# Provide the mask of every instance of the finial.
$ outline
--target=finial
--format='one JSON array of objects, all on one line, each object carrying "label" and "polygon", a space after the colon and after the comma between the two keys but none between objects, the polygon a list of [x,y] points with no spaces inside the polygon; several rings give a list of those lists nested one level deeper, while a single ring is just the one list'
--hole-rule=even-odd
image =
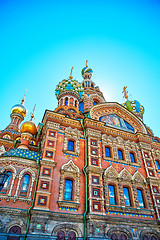
[{"label": "finial", "polygon": [[32,112],[30,121],[33,121],[31,120],[35,117],[34,116],[36,106],[36,103],[33,109],[33,114]]},{"label": "finial", "polygon": [[27,90],[25,90],[24,96],[21,102],[21,105],[23,105],[25,100]]},{"label": "finial", "polygon": [[74,66],[73,68],[72,66],[71,71],[69,78],[72,79],[73,79],[72,73]]},{"label": "finial", "polygon": [[128,93],[127,95],[128,91],[126,90],[127,88],[127,86],[124,86],[123,88],[123,92],[121,93],[124,93],[123,99],[124,97],[127,101],[128,99]]},{"label": "finial", "polygon": [[88,60],[86,60],[86,67],[88,67]]}]

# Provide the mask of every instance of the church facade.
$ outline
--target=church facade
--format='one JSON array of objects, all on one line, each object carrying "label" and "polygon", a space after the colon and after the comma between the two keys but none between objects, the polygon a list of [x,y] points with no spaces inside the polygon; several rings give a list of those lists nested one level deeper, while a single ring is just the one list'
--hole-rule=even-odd
[{"label": "church facade", "polygon": [[144,107],[136,100],[129,101],[126,86],[123,90],[125,102],[121,104],[114,102],[106,102],[102,93],[92,80],[92,69],[88,67],[87,62],[82,71],[83,83],[73,79],[72,70],[69,78],[62,80],[57,86],[55,92],[58,102],[58,106],[54,111],[46,110],[41,122],[37,127],[33,121],[34,111],[29,121],[24,121],[26,110],[23,97],[21,104],[16,104],[11,111],[11,122],[5,129],[0,131],[0,172],[6,171],[9,176],[0,193],[0,239],[24,239],[31,240],[46,239],[69,240],[82,239],[96,239],[129,240],[133,239],[150,240],[160,240],[160,139],[154,135],[152,131],[143,121]]}]

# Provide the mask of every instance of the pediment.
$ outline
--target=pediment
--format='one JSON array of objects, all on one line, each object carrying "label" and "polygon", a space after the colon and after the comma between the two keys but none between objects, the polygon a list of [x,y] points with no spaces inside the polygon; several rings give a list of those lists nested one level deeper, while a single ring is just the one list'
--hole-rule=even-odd
[{"label": "pediment", "polygon": [[125,169],[123,169],[119,174],[119,178],[121,178],[123,180],[127,181],[131,181],[132,177],[132,175]]},{"label": "pediment", "polygon": [[90,111],[90,117],[93,119],[104,122],[106,126],[113,127],[118,129],[123,130],[134,133],[139,132],[146,134],[147,134],[147,130],[144,124],[139,118],[124,107],[118,103],[113,102],[111,103],[107,103],[109,102],[105,103],[98,104],[92,107]]},{"label": "pediment", "polygon": [[141,184],[146,182],[145,178],[142,176],[142,174],[137,171],[136,171],[132,177],[132,179],[136,182],[141,183]]},{"label": "pediment", "polygon": [[80,171],[78,167],[76,166],[72,160],[70,160],[70,161],[63,165],[62,164],[61,171],[76,173],[79,173]]},{"label": "pediment", "polygon": [[114,168],[111,166],[109,167],[105,170],[104,175],[106,178],[118,178],[118,173],[115,168]]}]

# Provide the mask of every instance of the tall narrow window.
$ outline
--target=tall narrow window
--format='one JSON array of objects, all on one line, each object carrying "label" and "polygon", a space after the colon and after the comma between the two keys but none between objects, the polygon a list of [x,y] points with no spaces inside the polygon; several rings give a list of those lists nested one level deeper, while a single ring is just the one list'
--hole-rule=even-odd
[{"label": "tall narrow window", "polygon": [[107,157],[111,157],[110,147],[109,149],[109,147],[105,147],[105,156]]},{"label": "tall narrow window", "polygon": [[26,197],[28,190],[30,179],[30,175],[26,174],[27,175],[24,175],[22,182],[20,193],[21,195],[25,195]]},{"label": "tall narrow window", "polygon": [[145,206],[143,197],[142,190],[141,189],[137,189],[137,192],[138,200],[140,208],[144,208]]},{"label": "tall narrow window", "polygon": [[158,170],[160,170],[160,164],[158,160],[154,161],[156,162],[156,167],[157,165]]},{"label": "tall narrow window", "polygon": [[121,160],[123,160],[123,154],[122,150],[118,150],[118,158]]},{"label": "tall narrow window", "polygon": [[123,191],[124,195],[125,206],[131,206],[130,198],[129,193],[129,189],[127,187],[123,187]]},{"label": "tall narrow window", "polygon": [[71,201],[72,200],[72,196],[73,182],[72,180],[66,179],[65,182],[64,196],[64,200],[68,200]]},{"label": "tall narrow window", "polygon": [[115,191],[115,187],[112,185],[108,185],[109,195],[109,201],[111,205],[116,205]]},{"label": "tall narrow window", "polygon": [[68,98],[66,98],[65,101],[65,106],[69,105],[68,104]]},{"label": "tall narrow window", "polygon": [[7,190],[9,186],[12,174],[11,170],[10,172],[9,170],[7,173],[9,176],[6,181],[3,187],[3,188],[2,193],[3,191],[3,190]]},{"label": "tall narrow window", "polygon": [[68,142],[68,151],[74,151],[74,141],[70,140]]},{"label": "tall narrow window", "polygon": [[134,153],[130,152],[130,156],[131,162],[135,163],[133,162],[135,162],[135,157]]}]

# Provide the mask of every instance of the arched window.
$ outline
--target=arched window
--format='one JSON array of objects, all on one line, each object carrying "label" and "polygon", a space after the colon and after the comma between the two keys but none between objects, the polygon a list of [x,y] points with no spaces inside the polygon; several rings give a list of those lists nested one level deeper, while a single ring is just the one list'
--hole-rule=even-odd
[{"label": "arched window", "polygon": [[114,185],[108,185],[109,197],[109,201],[111,205],[116,205],[116,200],[115,193],[115,189]]},{"label": "arched window", "polygon": [[76,240],[76,233],[74,231],[70,231],[68,234],[68,240]]},{"label": "arched window", "polygon": [[158,238],[156,236],[152,235],[151,238],[151,240],[158,240]]},{"label": "arched window", "polygon": [[58,231],[57,234],[57,240],[65,240],[65,233],[62,231]]},{"label": "arched window", "polygon": [[84,112],[84,102],[81,102],[79,105],[79,112],[80,110],[83,114]]},{"label": "arched window", "polygon": [[68,98],[66,98],[65,101],[65,106],[68,106]]},{"label": "arched window", "polygon": [[68,179],[65,180],[64,195],[64,200],[68,200],[71,201],[72,199],[72,197],[73,193],[72,195],[73,187],[73,181]]},{"label": "arched window", "polygon": [[122,233],[120,236],[120,240],[127,240],[127,236],[126,235]]},{"label": "arched window", "polygon": [[123,159],[123,154],[122,150],[118,149],[118,159],[123,160],[124,158]]},{"label": "arched window", "polygon": [[11,171],[7,171],[7,173],[9,176],[6,181],[3,187],[3,188],[2,193],[3,191],[3,190],[7,190],[9,186],[11,180],[12,172]]},{"label": "arched window", "polygon": [[68,151],[74,151],[74,141],[73,140],[69,140],[68,143]]},{"label": "arched window", "polygon": [[128,187],[123,187],[123,192],[124,196],[125,206],[131,206],[130,195],[129,196],[129,191]]},{"label": "arched window", "polygon": [[131,152],[130,151],[130,156],[131,162],[135,163],[136,162],[135,159],[135,154]]},{"label": "arched window", "polygon": [[113,240],[117,240],[118,239],[116,234],[114,233],[111,235],[111,239]]},{"label": "arched window", "polygon": [[21,228],[18,226],[12,226],[9,230],[8,234],[9,232],[10,234],[13,233],[13,236],[9,236],[8,235],[7,240],[14,240],[12,239],[16,240],[20,240],[20,237],[16,236],[18,237],[14,236],[14,234],[21,234]]},{"label": "arched window", "polygon": [[75,100],[75,107],[77,107],[77,100]]},{"label": "arched window", "polygon": [[143,240],[149,240],[148,236],[144,235],[143,238]]},{"label": "arched window", "polygon": [[145,202],[144,204],[143,194],[141,189],[137,189],[137,192],[138,200],[140,208],[145,208]]},{"label": "arched window", "polygon": [[111,157],[111,154],[110,147],[105,147],[105,157]]},{"label": "arched window", "polygon": [[160,164],[158,160],[154,161],[156,162],[157,169],[160,170]]},{"label": "arched window", "polygon": [[25,196],[27,195],[29,184],[30,180],[30,176],[31,175],[27,174],[25,175],[24,176],[22,182],[20,191],[20,195]]}]

